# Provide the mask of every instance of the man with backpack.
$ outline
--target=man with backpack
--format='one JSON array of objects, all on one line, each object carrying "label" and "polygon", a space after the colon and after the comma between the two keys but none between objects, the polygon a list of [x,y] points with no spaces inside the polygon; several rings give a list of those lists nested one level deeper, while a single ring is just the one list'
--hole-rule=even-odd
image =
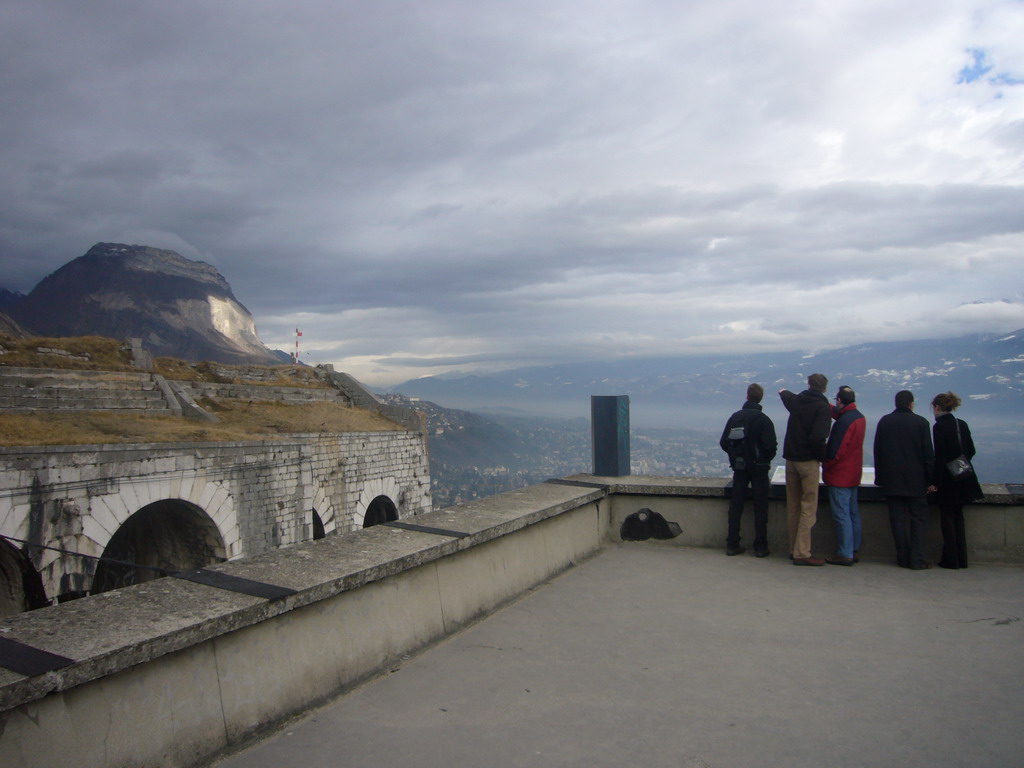
[{"label": "man with backpack", "polygon": [[747,389],[747,401],[740,410],[732,414],[726,424],[720,440],[720,447],[728,454],[730,467],[734,471],[728,518],[726,554],[732,556],[743,554],[746,550],[740,544],[740,523],[748,485],[752,489],[755,531],[754,552],[757,557],[765,557],[769,554],[767,538],[768,497],[770,486],[769,467],[777,451],[777,440],[773,422],[763,411],[760,404],[764,394],[763,386],[753,382]]}]

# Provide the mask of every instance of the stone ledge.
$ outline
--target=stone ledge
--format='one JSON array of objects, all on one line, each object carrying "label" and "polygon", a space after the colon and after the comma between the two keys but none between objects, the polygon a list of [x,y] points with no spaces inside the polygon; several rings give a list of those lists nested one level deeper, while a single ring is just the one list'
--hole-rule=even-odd
[{"label": "stone ledge", "polygon": [[[614,477],[604,477],[585,474],[572,475],[567,480],[605,485],[612,494],[693,497],[722,497],[727,495],[727,485],[731,482],[730,478],[667,477],[635,475]],[[1024,492],[1021,486],[982,483],[984,497],[977,504],[1019,506],[1024,505]],[[862,498],[882,499],[881,489],[873,485],[860,487]]]},{"label": "stone ledge", "polygon": [[0,619],[0,636],[76,660],[70,667],[31,678],[0,668],[0,712],[100,678],[279,615],[499,538],[605,497],[603,490],[541,484],[448,510],[415,516],[417,525],[464,532],[470,536],[458,538],[381,526],[301,544],[215,566],[209,569],[293,589],[297,593],[274,603],[178,579],[165,578],[55,606]]}]

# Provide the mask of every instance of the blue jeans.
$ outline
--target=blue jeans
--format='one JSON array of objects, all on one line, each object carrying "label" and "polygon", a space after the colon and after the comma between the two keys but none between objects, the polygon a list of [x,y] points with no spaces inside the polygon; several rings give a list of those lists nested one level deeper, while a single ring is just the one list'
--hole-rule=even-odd
[{"label": "blue jeans", "polygon": [[859,512],[858,495],[858,487],[835,487],[828,487],[831,511],[835,524],[837,547],[836,556],[853,559],[855,551],[859,551],[862,538],[861,520]]}]

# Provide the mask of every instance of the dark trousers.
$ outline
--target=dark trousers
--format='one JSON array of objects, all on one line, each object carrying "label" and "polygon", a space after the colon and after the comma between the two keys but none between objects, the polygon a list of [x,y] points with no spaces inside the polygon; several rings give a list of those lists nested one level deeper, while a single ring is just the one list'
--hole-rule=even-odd
[{"label": "dark trousers", "polygon": [[943,540],[943,545],[940,565],[949,568],[968,568],[966,538],[963,505],[949,504],[939,504],[940,522]]},{"label": "dark trousers", "polygon": [[901,567],[918,568],[923,566],[926,561],[924,549],[928,510],[926,496],[887,496],[890,523],[896,551],[897,561]]},{"label": "dark trousers", "polygon": [[733,482],[729,508],[727,543],[727,548],[738,548],[740,544],[740,525],[748,485],[751,489],[753,498],[755,535],[754,544],[755,550],[768,550],[767,537],[768,499],[770,486],[769,473],[770,466],[754,466],[751,470],[735,470],[733,474]]}]

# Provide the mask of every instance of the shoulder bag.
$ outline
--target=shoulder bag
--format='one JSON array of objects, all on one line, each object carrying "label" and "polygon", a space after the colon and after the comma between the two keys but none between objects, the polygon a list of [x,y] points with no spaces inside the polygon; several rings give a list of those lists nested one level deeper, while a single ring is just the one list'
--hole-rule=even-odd
[{"label": "shoulder bag", "polygon": [[956,429],[958,444],[961,452],[958,457],[946,463],[946,468],[951,478],[956,481],[965,479],[973,475],[974,471],[970,462],[963,453],[962,442],[959,427],[959,421],[954,415],[954,421]]}]

